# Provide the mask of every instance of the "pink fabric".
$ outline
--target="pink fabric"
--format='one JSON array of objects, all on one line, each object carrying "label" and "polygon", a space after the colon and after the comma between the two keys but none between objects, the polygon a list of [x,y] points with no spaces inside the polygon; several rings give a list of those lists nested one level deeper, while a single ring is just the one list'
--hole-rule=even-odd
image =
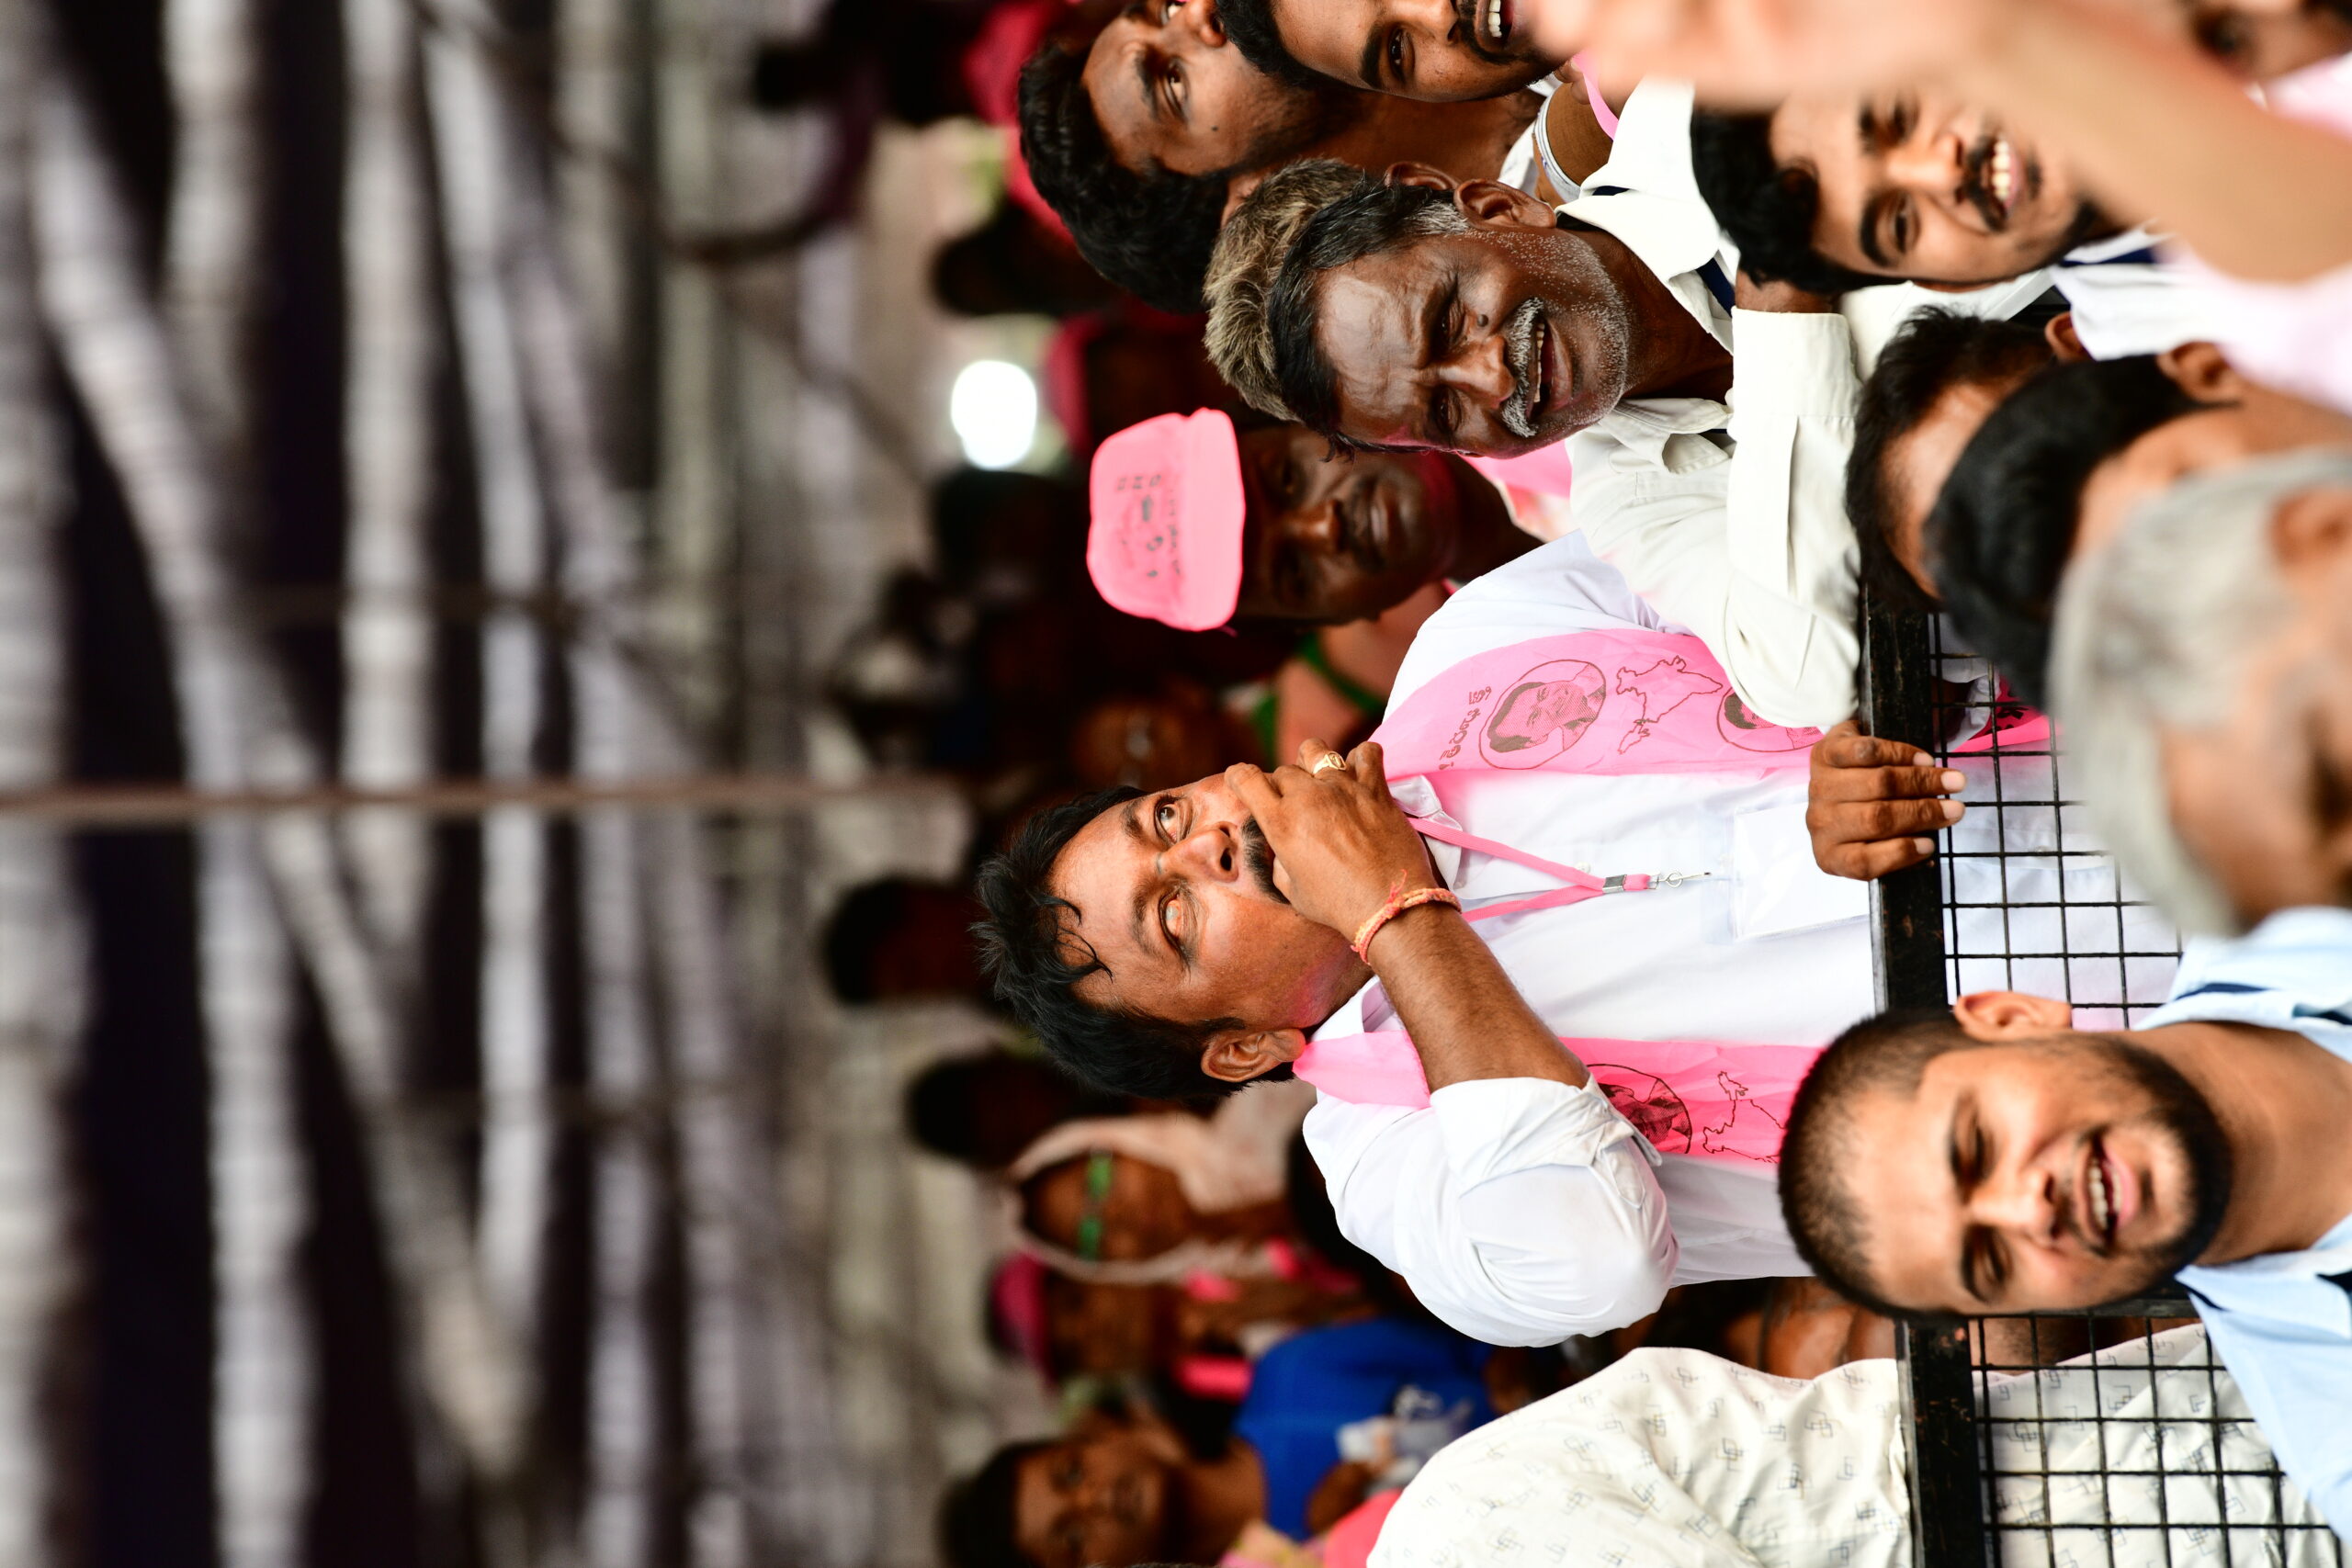
[{"label": "pink fabric", "polygon": [[[2295,283],[2263,283],[2225,276],[2190,257],[2188,261],[2203,292],[2213,305],[2212,320],[2228,323],[2222,345],[2235,367],[2262,382],[2352,413],[2352,263]],[[2318,63],[2269,85],[2266,96],[2276,111],[2352,138],[2352,55]]]},{"label": "pink fabric", "polygon": [[1588,74],[1590,63],[1590,54],[1580,53],[1571,58],[1570,66],[1578,75],[1585,77],[1590,109],[1602,130],[1613,141],[1618,131],[1619,117],[1610,107]]},{"label": "pink fabric", "polygon": [[1955,754],[1970,754],[1990,751],[1997,747],[2007,749],[2045,748],[2052,742],[2053,730],[2049,717],[2034,709],[2027,708],[1997,712],[1980,732],[1952,748]]},{"label": "pink fabric", "polygon": [[1374,1495],[1340,1519],[1323,1538],[1321,1555],[1322,1568],[1366,1568],[1384,1523],[1403,1495],[1401,1489]]},{"label": "pink fabric", "polygon": [[[1453,771],[1544,771],[1600,774],[1784,772],[1806,767],[1821,732],[1764,724],[1740,705],[1719,664],[1695,636],[1644,630],[1597,630],[1523,642],[1464,660],[1421,687],[1375,731],[1392,780]],[[1819,1047],[1587,1040],[1565,1042],[1622,1112],[1664,1154],[1774,1163],[1789,1103]],[[1426,1107],[1430,1091],[1409,1035],[1392,1030],[1311,1042],[1293,1065],[1296,1076],[1336,1098],[1360,1103]],[[1425,818],[1415,823],[1423,835],[1540,870],[1564,884],[1555,891],[1469,910],[1472,921],[1650,888],[1646,874],[1604,879]]]},{"label": "pink fabric", "polygon": [[1616,774],[1802,769],[1821,732],[1767,724],[1740,705],[1720,664],[1695,635],[1606,629],[1537,639],[1493,650],[1456,664],[1423,685],[1387,718],[1377,732],[1391,779],[1430,774],[1460,768]]},{"label": "pink fabric", "polygon": [[1186,1392],[1196,1397],[1239,1404],[1248,1395],[1252,1375],[1252,1363],[1241,1357],[1193,1355],[1182,1358],[1177,1365],[1177,1382]]},{"label": "pink fabric", "polygon": [[1573,475],[1565,442],[1540,448],[1522,457],[1505,458],[1464,454],[1470,466],[1494,481],[1515,489],[1561,497],[1569,495]]}]

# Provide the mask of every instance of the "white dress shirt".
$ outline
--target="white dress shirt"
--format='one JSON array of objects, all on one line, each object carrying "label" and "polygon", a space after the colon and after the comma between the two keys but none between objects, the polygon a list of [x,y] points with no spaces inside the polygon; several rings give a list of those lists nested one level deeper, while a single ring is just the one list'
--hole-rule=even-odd
[{"label": "white dress shirt", "polygon": [[[1856,1361],[1805,1382],[1769,1376],[1694,1350],[1643,1348],[1575,1386],[1470,1433],[1441,1451],[1421,1470],[1383,1523],[1369,1568],[1904,1568],[1913,1561],[1898,1369],[1894,1360]],[[2206,1564],[2333,1565],[2333,1542],[2295,1487],[2273,1489],[2263,1437],[2229,1377],[2210,1371],[2203,1333],[2192,1327],[2137,1340],[2032,1375],[1990,1377],[1983,1412],[1988,1423],[2002,1568],[2185,1568]]]},{"label": "white dress shirt", "polygon": [[1610,160],[1561,212],[1620,239],[1717,340],[1735,352],[1735,379],[1727,403],[1699,398],[1631,399],[1567,442],[1575,476],[1570,509],[1595,550],[1623,572],[1637,592],[1705,640],[1750,708],[1776,723],[1826,726],[1852,713],[1859,647],[1855,625],[1857,551],[1842,497],[1858,388],[1849,328],[1840,314],[1758,312],[1733,309],[1728,296],[1738,261],[1697,190],[1689,148],[1690,88],[1647,80],[1628,97]]},{"label": "white dress shirt", "polygon": [[[1820,1045],[1874,1008],[1866,889],[1817,872],[1804,827],[1805,773],[1778,774],[1591,775],[1449,772],[1442,786],[1405,780],[1396,794],[1415,816],[1438,812],[1470,833],[1599,874],[1707,874],[1697,883],[1474,922],[1528,1005],[1561,1036]],[[1321,1096],[1304,1128],[1344,1235],[1406,1278],[1421,1302],[1455,1329],[1494,1344],[1540,1344],[1622,1325],[1649,1313],[1671,1282],[1805,1273],[1781,1220],[1772,1167],[1652,1153],[1597,1088],[1518,1078],[1462,1082],[1435,1090],[1427,1110],[1355,1104]],[[1471,581],[1422,626],[1399,672],[1391,705],[1459,661],[1499,647],[1584,630],[1663,623],[1573,534]],[[1430,841],[1437,865],[1468,908],[1556,886],[1548,876],[1511,862]],[[1394,1010],[1376,979],[1323,1024],[1318,1038],[1393,1026]]]}]

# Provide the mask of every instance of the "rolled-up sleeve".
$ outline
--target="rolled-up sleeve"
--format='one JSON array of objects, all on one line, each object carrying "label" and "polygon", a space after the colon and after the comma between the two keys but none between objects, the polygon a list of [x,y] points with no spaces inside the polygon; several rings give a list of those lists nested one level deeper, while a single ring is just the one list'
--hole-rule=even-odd
[{"label": "rolled-up sleeve", "polygon": [[1324,1098],[1305,1127],[1344,1235],[1406,1279],[1419,1301],[1446,1324],[1475,1338],[1499,1345],[1538,1345],[1621,1326],[1656,1311],[1674,1274],[1679,1255],[1650,1152],[1600,1091],[1540,1078],[1475,1080],[1437,1089],[1427,1110],[1356,1105]]}]

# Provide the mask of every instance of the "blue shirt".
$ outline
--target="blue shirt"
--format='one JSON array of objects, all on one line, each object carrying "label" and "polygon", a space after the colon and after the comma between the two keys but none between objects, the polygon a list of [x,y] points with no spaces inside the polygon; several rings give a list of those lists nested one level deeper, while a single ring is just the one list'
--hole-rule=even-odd
[{"label": "blue shirt", "polygon": [[[2177,1279],[2194,1296],[2213,1344],[2241,1389],[2284,1470],[2344,1538],[2352,1539],[2352,1215],[2346,1215],[2308,1250],[2256,1257],[2224,1265],[2185,1267]],[[2235,1022],[2301,1033],[2339,1057],[2352,1062],[2352,909],[2313,908],[2282,911],[2237,942],[2192,943],[2183,959],[2169,1002],[2144,1021],[2143,1029],[2190,1021]]]},{"label": "blue shirt", "polygon": [[1307,1539],[1306,1506],[1314,1489],[1340,1461],[1339,1428],[1372,1416],[1442,1412],[1458,1432],[1493,1418],[1482,1373],[1492,1348],[1436,1324],[1378,1318],[1303,1332],[1276,1345],[1257,1363],[1233,1430],[1257,1451],[1266,1483],[1266,1522],[1296,1541]]}]

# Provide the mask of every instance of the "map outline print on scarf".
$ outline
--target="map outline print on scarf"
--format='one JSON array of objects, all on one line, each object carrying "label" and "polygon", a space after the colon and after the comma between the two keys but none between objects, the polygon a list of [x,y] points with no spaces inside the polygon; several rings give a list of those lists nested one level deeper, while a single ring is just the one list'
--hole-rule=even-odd
[{"label": "map outline print on scarf", "polygon": [[[1808,766],[1817,730],[1770,725],[1747,711],[1705,644],[1689,634],[1612,628],[1540,638],[1471,656],[1427,682],[1395,708],[1376,733],[1392,782],[1457,771],[1546,771],[1592,774],[1783,773]],[[1657,1153],[1773,1164],[1794,1090],[1822,1047],[1720,1043],[1563,1039],[1609,1100]],[[1293,1065],[1295,1074],[1337,1100],[1426,1108],[1430,1095],[1417,1049],[1401,1028],[1311,1041]],[[1424,817],[1413,820],[1423,836],[1537,869],[1564,884],[1551,892],[1464,910],[1472,921],[1677,885],[1682,874],[1596,876]]]}]

